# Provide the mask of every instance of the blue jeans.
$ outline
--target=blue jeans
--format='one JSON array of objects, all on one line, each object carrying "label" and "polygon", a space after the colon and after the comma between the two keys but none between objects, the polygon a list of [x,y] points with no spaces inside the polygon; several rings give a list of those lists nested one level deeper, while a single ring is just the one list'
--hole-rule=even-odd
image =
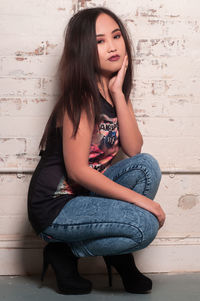
[{"label": "blue jeans", "polygon": [[[66,242],[71,248],[75,256],[80,257],[95,256],[116,255],[129,253],[144,248],[150,244],[158,233],[159,225],[157,218],[153,214],[146,210],[131,203],[125,201],[103,197],[92,192],[87,196],[78,196],[68,201],[50,226],[45,229],[40,235],[46,242]],[[161,174],[159,166],[156,160],[149,154],[142,153],[120,161],[110,167],[105,171],[104,175],[116,182],[137,192],[151,199],[155,197],[161,178]]]}]

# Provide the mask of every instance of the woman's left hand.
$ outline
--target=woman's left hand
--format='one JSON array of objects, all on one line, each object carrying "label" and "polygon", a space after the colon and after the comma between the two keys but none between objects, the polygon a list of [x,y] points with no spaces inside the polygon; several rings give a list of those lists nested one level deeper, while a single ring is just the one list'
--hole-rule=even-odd
[{"label": "woman's left hand", "polygon": [[125,55],[122,65],[121,69],[118,71],[117,75],[113,76],[110,80],[108,86],[110,92],[113,96],[119,93],[122,93],[122,89],[125,76],[127,68],[128,68],[128,57],[129,56]]}]

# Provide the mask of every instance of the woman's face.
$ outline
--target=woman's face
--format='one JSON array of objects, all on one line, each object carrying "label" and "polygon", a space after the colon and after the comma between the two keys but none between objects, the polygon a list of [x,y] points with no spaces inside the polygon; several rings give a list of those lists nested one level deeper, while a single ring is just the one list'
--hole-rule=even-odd
[{"label": "woman's face", "polygon": [[119,25],[108,15],[103,13],[99,15],[96,21],[96,33],[97,47],[101,72],[101,75],[109,78],[112,74],[120,69],[122,65],[124,58],[126,54],[126,49],[123,37],[120,30]]}]

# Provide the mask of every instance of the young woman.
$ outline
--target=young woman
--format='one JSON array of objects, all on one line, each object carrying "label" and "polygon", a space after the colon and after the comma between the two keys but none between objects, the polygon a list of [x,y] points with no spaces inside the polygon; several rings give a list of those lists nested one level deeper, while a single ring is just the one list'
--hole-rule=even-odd
[{"label": "young woman", "polygon": [[[130,42],[124,26],[118,17],[108,9],[101,7],[81,10],[71,18],[66,31],[65,44],[59,67],[60,85],[60,96],[46,126],[40,145],[40,152],[41,158],[31,179],[28,197],[28,207],[29,219],[37,234],[48,243],[44,249],[44,261],[42,281],[49,263],[55,271],[59,292],[65,294],[82,294],[91,292],[92,286],[90,281],[81,277],[78,272],[77,265],[77,258],[91,256],[103,256],[108,270],[110,286],[111,284],[111,267],[115,268],[121,276],[125,290],[131,293],[144,293],[152,289],[152,281],[141,273],[136,267],[132,253],[149,245],[155,237],[159,228],[164,224],[165,215],[160,205],[153,201],[159,185],[161,174],[157,161],[150,155],[140,153],[143,141],[134,114],[129,97],[132,86],[132,58]],[[111,162],[118,152],[120,147],[129,158],[120,161],[111,166]]]}]

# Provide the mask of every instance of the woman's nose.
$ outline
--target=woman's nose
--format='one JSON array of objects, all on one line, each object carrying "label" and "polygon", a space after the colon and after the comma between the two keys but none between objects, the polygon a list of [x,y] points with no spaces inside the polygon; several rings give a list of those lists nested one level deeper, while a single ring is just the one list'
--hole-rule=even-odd
[{"label": "woman's nose", "polygon": [[116,51],[116,47],[114,41],[110,40],[111,41],[108,41],[107,51],[110,52]]}]

